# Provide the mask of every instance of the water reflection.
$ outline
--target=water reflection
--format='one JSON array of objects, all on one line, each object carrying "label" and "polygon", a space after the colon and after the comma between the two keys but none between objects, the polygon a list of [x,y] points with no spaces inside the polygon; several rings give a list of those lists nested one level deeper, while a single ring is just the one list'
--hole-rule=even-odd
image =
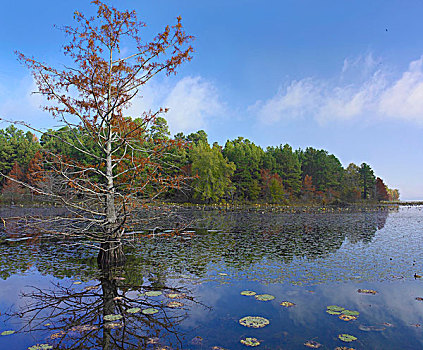
[{"label": "water reflection", "polygon": [[159,290],[150,284],[137,285],[130,282],[124,277],[127,273],[124,269],[116,270],[102,271],[98,281],[92,280],[88,283],[78,281],[62,283],[55,283],[50,289],[41,289],[33,286],[30,291],[20,295],[25,302],[18,312],[11,316],[19,316],[23,321],[21,332],[28,332],[46,336],[50,344],[57,348],[84,349],[145,349],[150,346],[157,346],[165,344],[176,349],[182,348],[183,334],[176,327],[187,318],[187,311],[191,305],[197,303],[188,290],[182,287],[168,287],[164,286]]}]

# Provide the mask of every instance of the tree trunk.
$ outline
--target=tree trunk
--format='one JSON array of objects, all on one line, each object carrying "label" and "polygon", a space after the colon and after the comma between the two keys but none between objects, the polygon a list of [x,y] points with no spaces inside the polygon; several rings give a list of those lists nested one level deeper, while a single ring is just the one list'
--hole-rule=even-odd
[{"label": "tree trunk", "polygon": [[113,266],[120,266],[124,264],[126,259],[124,254],[122,245],[120,241],[114,241],[101,244],[101,248],[98,255],[97,260],[100,269],[106,269]]}]

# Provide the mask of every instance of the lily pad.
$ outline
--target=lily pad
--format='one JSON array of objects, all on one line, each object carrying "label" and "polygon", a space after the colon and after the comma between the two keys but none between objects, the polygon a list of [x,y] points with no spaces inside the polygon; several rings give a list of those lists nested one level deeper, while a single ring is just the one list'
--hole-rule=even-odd
[{"label": "lily pad", "polygon": [[322,346],[323,345],[315,341],[311,340],[308,341],[303,344],[307,347],[312,348],[318,348]]},{"label": "lily pad", "polygon": [[260,341],[256,338],[248,337],[244,339],[241,339],[240,342],[244,345],[254,347],[260,345]]},{"label": "lily pad", "polygon": [[144,293],[146,294],[144,295],[152,297],[156,296],[159,296],[163,294],[161,291],[148,291]]},{"label": "lily pad", "polygon": [[107,329],[121,328],[123,327],[123,323],[121,322],[109,322],[105,324],[104,323],[104,327]]},{"label": "lily pad", "polygon": [[353,336],[354,335],[344,334],[339,334],[338,337],[341,341],[347,342],[351,342],[357,340],[357,337]]},{"label": "lily pad", "polygon": [[348,310],[344,310],[343,309],[342,314],[350,316],[359,316],[360,313],[357,311]]},{"label": "lily pad", "polygon": [[228,349],[218,346],[214,346],[210,349],[213,350],[226,350]]},{"label": "lily pad", "polygon": [[331,315],[341,315],[341,312],[337,311],[330,310],[326,310],[327,313]]},{"label": "lily pad", "polygon": [[258,316],[247,316],[245,317],[240,319],[239,322],[242,325],[246,327],[255,328],[260,328],[264,327],[270,323],[268,319]]},{"label": "lily pad", "polygon": [[182,293],[168,293],[170,294],[166,294],[166,298],[167,297],[171,299],[182,299],[186,297],[186,294]]},{"label": "lily pad", "polygon": [[339,316],[339,320],[340,319],[344,321],[350,321],[355,320],[358,318],[355,316],[343,314]]},{"label": "lily pad", "polygon": [[269,301],[274,299],[276,298],[272,295],[268,294],[261,294],[259,295],[255,295],[255,299],[261,301]]},{"label": "lily pad", "polygon": [[119,320],[123,318],[123,316],[119,314],[110,314],[105,316],[104,315],[104,320],[109,321],[114,321]]},{"label": "lily pad", "polygon": [[76,281],[72,283],[75,285],[78,285],[83,283],[80,281]]},{"label": "lily pad", "polygon": [[171,308],[179,308],[185,305],[181,302],[177,301],[170,301],[172,302],[168,302],[166,305]]},{"label": "lily pad", "polygon": [[345,310],[345,308],[335,305],[329,305],[331,306],[327,306],[327,310],[330,310],[339,312]]},{"label": "lily pad", "polygon": [[15,331],[13,330],[5,330],[7,331],[2,331],[4,332],[0,333],[1,336],[5,336],[10,335],[15,333]]},{"label": "lily pad", "polygon": [[159,312],[160,311],[155,308],[148,308],[143,310],[142,309],[142,313],[147,315],[151,314],[155,314]]},{"label": "lily pad", "polygon": [[226,273],[219,273],[220,276],[228,276],[228,274]]},{"label": "lily pad", "polygon": [[292,307],[296,305],[295,303],[287,301],[284,301],[280,303],[281,306],[288,307]]},{"label": "lily pad", "polygon": [[132,314],[137,313],[141,311],[141,308],[137,307],[133,308],[131,308],[126,310],[127,313],[131,313]]},{"label": "lily pad", "polygon": [[48,344],[38,344],[34,345],[28,348],[28,350],[44,350],[53,349],[53,346]]},{"label": "lily pad", "polygon": [[336,347],[335,350],[356,350],[354,348],[344,347]]},{"label": "lily pad", "polygon": [[257,294],[256,292],[252,291],[245,290],[247,291],[243,291],[239,294],[246,296],[253,296]]},{"label": "lily pad", "polygon": [[369,289],[358,289],[357,292],[363,294],[369,294],[373,295],[377,294],[377,291]]}]

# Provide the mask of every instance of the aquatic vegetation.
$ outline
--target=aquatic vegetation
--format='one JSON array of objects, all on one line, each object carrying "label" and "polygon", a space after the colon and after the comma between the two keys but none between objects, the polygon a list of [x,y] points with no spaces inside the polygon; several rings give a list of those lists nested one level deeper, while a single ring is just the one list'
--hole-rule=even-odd
[{"label": "aquatic vegetation", "polygon": [[228,274],[226,273],[219,273],[220,276],[228,276]]},{"label": "aquatic vegetation", "polygon": [[121,328],[123,327],[123,323],[121,322],[109,322],[105,324],[104,323],[104,328],[108,329]]},{"label": "aquatic vegetation", "polygon": [[104,320],[107,321],[114,321],[119,320],[123,318],[123,316],[119,314],[110,314],[105,316],[104,315]]},{"label": "aquatic vegetation", "polygon": [[327,310],[329,310],[339,312],[345,310],[345,308],[335,305],[329,305],[331,306],[327,306]]},{"label": "aquatic vegetation", "polygon": [[44,350],[53,349],[53,346],[48,344],[38,344],[31,346],[27,349],[30,350]]},{"label": "aquatic vegetation", "polygon": [[174,299],[182,299],[186,297],[186,294],[182,293],[169,293],[165,295],[167,298]]},{"label": "aquatic vegetation", "polygon": [[153,297],[162,295],[163,293],[160,291],[148,291],[144,293],[147,296]]},{"label": "aquatic vegetation", "polygon": [[260,345],[261,342],[256,338],[248,337],[244,339],[241,339],[240,342],[244,345],[254,347]]},{"label": "aquatic vegetation", "polygon": [[335,350],[356,350],[354,348],[344,347],[336,347]]},{"label": "aquatic vegetation", "polygon": [[271,322],[267,319],[263,317],[257,316],[247,316],[245,317],[240,319],[239,322],[242,325],[246,327],[256,328],[260,328],[264,327],[270,323]]},{"label": "aquatic vegetation", "polygon": [[185,305],[181,302],[175,301],[170,301],[172,302],[168,302],[166,305],[171,308],[179,308],[184,306]]},{"label": "aquatic vegetation", "polygon": [[295,303],[287,301],[284,301],[280,303],[281,306],[288,307],[292,307],[296,305]]},{"label": "aquatic vegetation", "polygon": [[344,321],[350,321],[355,320],[358,318],[355,316],[343,314],[339,316],[339,320],[340,319]]},{"label": "aquatic vegetation", "polygon": [[137,313],[141,311],[141,308],[137,307],[133,308],[131,308],[126,310],[127,313],[133,313],[131,314]]},{"label": "aquatic vegetation", "polygon": [[303,344],[307,347],[312,348],[318,348],[322,346],[323,345],[313,340],[310,340],[306,342]]},{"label": "aquatic vegetation", "polygon": [[255,299],[261,301],[269,301],[274,299],[276,298],[272,295],[268,294],[261,294],[259,295],[255,295]]},{"label": "aquatic vegetation", "polygon": [[330,310],[326,310],[326,314],[327,313],[331,315],[341,315],[341,312],[337,311]]},{"label": "aquatic vegetation", "polygon": [[338,337],[341,341],[347,342],[351,342],[357,340],[357,337],[354,336],[349,334],[339,334]]},{"label": "aquatic vegetation", "polygon": [[239,294],[246,296],[253,296],[257,294],[256,292],[252,291],[245,290],[247,291],[243,291]]},{"label": "aquatic vegetation", "polygon": [[2,331],[4,332],[0,333],[1,336],[5,336],[14,334],[16,332],[13,330],[5,330],[7,331]]},{"label": "aquatic vegetation", "polygon": [[352,316],[359,316],[360,313],[357,311],[348,310],[344,310],[343,309],[342,314]]},{"label": "aquatic vegetation", "polygon": [[369,294],[373,295],[377,294],[377,291],[369,289],[358,289],[357,292],[363,294]]},{"label": "aquatic vegetation", "polygon": [[80,281],[76,281],[72,283],[75,285],[78,285],[83,283]]},{"label": "aquatic vegetation", "polygon": [[154,314],[158,313],[160,311],[155,308],[147,308],[143,310],[142,309],[142,313],[147,315]]}]

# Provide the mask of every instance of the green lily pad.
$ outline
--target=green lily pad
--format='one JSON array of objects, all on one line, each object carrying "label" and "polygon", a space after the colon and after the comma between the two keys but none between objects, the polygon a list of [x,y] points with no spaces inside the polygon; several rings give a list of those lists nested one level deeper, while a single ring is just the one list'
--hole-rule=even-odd
[{"label": "green lily pad", "polygon": [[166,305],[171,308],[179,308],[184,306],[185,305],[181,302],[177,301],[171,301],[166,304]]},{"label": "green lily pad", "polygon": [[121,322],[109,322],[107,323],[103,326],[107,329],[121,328],[123,327],[123,323]]},{"label": "green lily pad", "polygon": [[123,318],[123,316],[119,314],[110,314],[105,316],[104,315],[104,320],[109,321],[114,321],[119,320]]},{"label": "green lily pad", "polygon": [[144,295],[152,297],[156,296],[159,296],[163,294],[161,291],[148,291],[144,293],[146,294]]},{"label": "green lily pad", "polygon": [[337,311],[339,312],[345,310],[345,308],[335,305],[329,305],[331,306],[327,306],[327,308],[328,310]]},{"label": "green lily pad", "polygon": [[150,314],[155,314],[159,312],[160,311],[154,308],[148,308],[143,310],[142,309],[142,313],[147,315]]},{"label": "green lily pad", "polygon": [[80,281],[76,281],[72,283],[76,285],[82,284],[82,282]]},{"label": "green lily pad", "polygon": [[5,336],[10,335],[15,333],[15,331],[13,330],[9,330],[5,331],[2,331],[4,332],[0,333],[1,336]]},{"label": "green lily pad", "polygon": [[228,276],[228,274],[226,273],[219,273],[220,276]]},{"label": "green lily pad", "polygon": [[258,316],[247,316],[245,317],[240,319],[239,322],[242,325],[246,327],[255,328],[260,328],[264,327],[270,323],[268,319]]},{"label": "green lily pad", "polygon": [[297,304],[288,301],[284,301],[280,303],[281,306],[288,307],[292,307],[296,305]]},{"label": "green lily pad", "polygon": [[358,316],[360,313],[358,311],[344,310],[343,309],[342,314],[350,316]]},{"label": "green lily pad", "polygon": [[247,291],[243,291],[239,294],[246,296],[253,296],[257,294],[256,292],[252,291],[245,290]]},{"label": "green lily pad", "polygon": [[141,308],[137,307],[133,308],[131,308],[126,310],[127,313],[133,313],[131,314],[137,313],[141,311]]},{"label": "green lily pad", "polygon": [[341,341],[347,342],[351,342],[357,340],[357,337],[353,336],[354,335],[344,334],[339,334],[338,337]]},{"label": "green lily pad", "polygon": [[258,339],[250,337],[246,337],[248,338],[242,339],[240,341],[241,343],[247,346],[255,347],[256,346],[260,345],[260,341]]},{"label": "green lily pad", "polygon": [[340,315],[341,313],[342,312],[330,310],[326,310],[327,313],[331,315]]},{"label": "green lily pad", "polygon": [[261,301],[269,301],[274,299],[276,298],[272,295],[268,294],[261,294],[259,295],[255,295],[255,299]]},{"label": "green lily pad", "polygon": [[44,350],[53,349],[53,346],[48,344],[38,344],[34,345],[28,348],[28,350]]}]

